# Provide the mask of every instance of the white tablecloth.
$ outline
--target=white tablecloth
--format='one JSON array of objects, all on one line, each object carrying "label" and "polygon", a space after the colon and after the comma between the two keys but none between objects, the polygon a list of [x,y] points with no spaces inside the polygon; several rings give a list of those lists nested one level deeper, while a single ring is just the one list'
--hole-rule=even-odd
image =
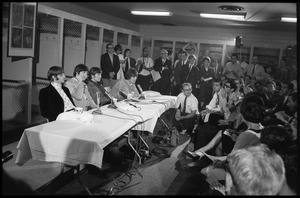
[{"label": "white tablecloth", "polygon": [[[102,167],[103,152],[103,148],[130,129],[143,130],[153,132],[157,119],[163,112],[170,108],[174,107],[176,97],[168,96],[162,96],[160,97],[153,98],[156,102],[149,100],[133,103],[139,108],[135,111],[126,111],[121,109],[111,109],[106,106],[101,108],[103,115],[94,115],[92,123],[84,123],[79,121],[69,120],[58,120],[33,127],[25,129],[25,130],[17,146],[18,151],[15,164],[22,165],[31,159],[46,161],[51,161],[64,163],[69,165],[88,164],[92,164],[100,168]],[[89,110],[90,113],[95,110]]]}]

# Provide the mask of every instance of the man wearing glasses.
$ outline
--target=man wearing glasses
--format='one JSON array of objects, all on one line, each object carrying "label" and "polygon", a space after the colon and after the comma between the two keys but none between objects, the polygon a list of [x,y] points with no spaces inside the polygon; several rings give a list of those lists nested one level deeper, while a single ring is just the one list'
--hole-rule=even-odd
[{"label": "man wearing glasses", "polygon": [[194,126],[196,117],[196,115],[198,112],[198,101],[196,97],[192,94],[192,85],[189,83],[186,83],[182,84],[182,91],[177,97],[176,104],[175,102],[175,107],[177,110],[175,116],[175,120],[174,124],[179,132],[182,132],[182,126],[186,129],[186,133],[190,136],[191,136]]}]

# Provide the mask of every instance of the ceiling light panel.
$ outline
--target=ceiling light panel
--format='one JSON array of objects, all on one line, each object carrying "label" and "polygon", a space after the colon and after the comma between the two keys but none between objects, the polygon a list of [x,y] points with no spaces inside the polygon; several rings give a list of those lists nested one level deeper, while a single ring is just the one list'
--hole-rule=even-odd
[{"label": "ceiling light panel", "polygon": [[245,15],[237,15],[221,14],[214,14],[200,13],[200,16],[203,18],[208,18],[221,19],[234,20],[238,20],[240,21],[245,20]]},{"label": "ceiling light panel", "polygon": [[163,11],[131,11],[131,14],[136,15],[140,15],[155,16],[171,16],[172,14],[171,12]]},{"label": "ceiling light panel", "polygon": [[281,22],[292,22],[296,23],[297,22],[297,18],[285,17],[281,17]]}]

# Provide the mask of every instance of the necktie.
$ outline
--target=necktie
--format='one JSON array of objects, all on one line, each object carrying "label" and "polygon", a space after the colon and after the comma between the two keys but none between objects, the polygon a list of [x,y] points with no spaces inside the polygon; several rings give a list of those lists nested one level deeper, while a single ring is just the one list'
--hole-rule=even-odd
[{"label": "necktie", "polygon": [[219,95],[220,94],[216,93],[217,94],[216,105],[217,107],[219,104]]},{"label": "necktie", "polygon": [[253,66],[252,74],[253,76],[255,69],[256,65]]},{"label": "necktie", "polygon": [[129,67],[129,57],[126,61],[125,70],[125,72],[127,72]]},{"label": "necktie", "polygon": [[182,112],[185,113],[186,109],[186,104],[187,96],[186,96],[184,101],[183,110]]},{"label": "necktie", "polygon": [[163,66],[166,60],[164,59],[162,59],[162,62]]},{"label": "necktie", "polygon": [[229,96],[228,94],[226,100],[228,104],[229,101]]},{"label": "necktie", "polygon": [[182,65],[184,65],[184,61],[182,61]]}]

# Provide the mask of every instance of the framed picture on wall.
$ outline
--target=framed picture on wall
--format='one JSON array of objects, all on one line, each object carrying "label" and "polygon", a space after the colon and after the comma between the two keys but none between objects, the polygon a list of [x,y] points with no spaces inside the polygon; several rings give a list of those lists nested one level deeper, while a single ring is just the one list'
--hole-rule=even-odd
[{"label": "framed picture on wall", "polygon": [[10,2],[9,24],[8,45],[8,56],[34,57],[34,49],[35,33],[36,23],[37,3],[21,2]]}]

